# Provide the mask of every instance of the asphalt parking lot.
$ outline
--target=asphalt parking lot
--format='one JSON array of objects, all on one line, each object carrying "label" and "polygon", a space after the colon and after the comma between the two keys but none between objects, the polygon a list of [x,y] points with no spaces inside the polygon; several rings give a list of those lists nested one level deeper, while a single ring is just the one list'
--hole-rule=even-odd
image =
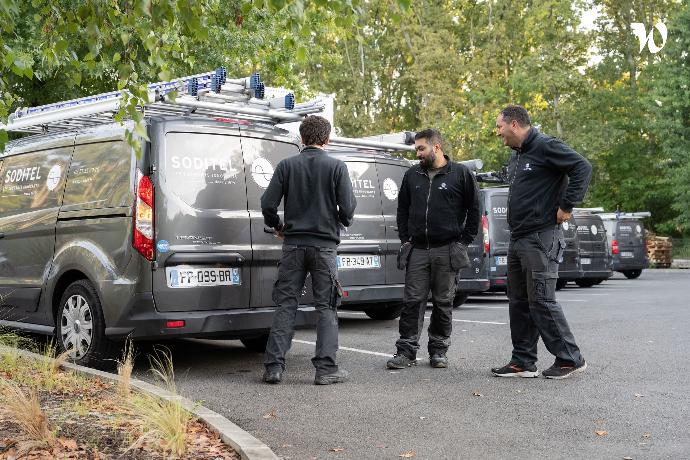
[{"label": "asphalt parking lot", "polygon": [[[311,362],[315,337],[313,331],[299,331],[288,357],[288,368],[282,384],[273,386],[261,383],[262,355],[245,350],[237,341],[184,340],[167,344],[173,352],[178,389],[183,395],[221,413],[269,445],[277,455],[287,459],[332,459],[407,458],[430,459],[485,458],[690,458],[690,404],[687,364],[690,353],[690,311],[687,294],[690,278],[689,270],[646,270],[638,280],[627,280],[621,274],[593,288],[567,287],[557,294],[589,366],[584,374],[562,381],[539,379],[502,379],[491,376],[489,367],[505,364],[510,356],[507,298],[502,295],[477,295],[455,313],[449,369],[431,369],[425,353],[420,353],[419,366],[399,371],[385,370],[385,360],[393,353],[398,321],[375,321],[358,312],[341,312],[340,364],[353,375],[349,383],[322,387],[314,386]],[[554,358],[540,345],[540,371],[551,365]],[[139,359],[137,374],[144,379],[145,360]]]}]

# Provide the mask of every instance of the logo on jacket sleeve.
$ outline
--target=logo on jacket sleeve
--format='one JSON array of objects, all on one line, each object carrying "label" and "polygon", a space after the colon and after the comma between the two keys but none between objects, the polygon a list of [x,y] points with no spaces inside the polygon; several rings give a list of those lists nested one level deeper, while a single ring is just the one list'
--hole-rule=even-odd
[{"label": "logo on jacket sleeve", "polygon": [[440,190],[447,190],[447,185],[444,181],[438,188]]},{"label": "logo on jacket sleeve", "polygon": [[532,171],[532,167],[531,169],[530,163],[525,163],[524,168],[523,166],[523,171]]}]

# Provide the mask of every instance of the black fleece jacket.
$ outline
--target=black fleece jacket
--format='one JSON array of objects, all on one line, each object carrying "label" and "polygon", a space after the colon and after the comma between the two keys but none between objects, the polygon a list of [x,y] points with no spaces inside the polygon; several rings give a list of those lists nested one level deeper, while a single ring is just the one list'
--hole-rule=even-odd
[{"label": "black fleece jacket", "polygon": [[515,239],[557,225],[557,212],[559,207],[564,211],[571,212],[574,206],[582,202],[586,193],[591,176],[592,166],[587,160],[560,140],[540,133],[536,128],[531,128],[521,148],[514,150],[508,165],[510,188],[508,203],[508,221],[511,231],[511,238]]},{"label": "black fleece jacket", "polygon": [[466,166],[451,161],[445,156],[448,162],[431,180],[426,171],[418,165],[410,168],[404,175],[398,197],[397,222],[401,243],[411,241],[416,247],[430,247],[439,246],[454,241],[459,241],[467,245],[472,242],[478,231],[479,216],[478,197],[478,187],[474,176]]},{"label": "black fleece jacket", "polygon": [[260,200],[266,226],[278,229],[282,225],[277,212],[280,202],[284,197],[284,232],[286,244],[313,246],[335,248],[340,241],[340,226],[350,227],[355,212],[356,202],[347,168],[345,163],[327,155],[325,151],[314,147],[305,147],[300,154],[280,161],[265,192]]}]

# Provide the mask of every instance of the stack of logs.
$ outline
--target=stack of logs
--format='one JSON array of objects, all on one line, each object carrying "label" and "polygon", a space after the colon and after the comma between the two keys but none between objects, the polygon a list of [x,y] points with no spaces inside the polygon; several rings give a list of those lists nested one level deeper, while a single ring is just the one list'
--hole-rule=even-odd
[{"label": "stack of logs", "polygon": [[647,248],[650,265],[661,268],[670,268],[672,261],[672,241],[670,237],[661,237],[649,232],[647,235]]}]

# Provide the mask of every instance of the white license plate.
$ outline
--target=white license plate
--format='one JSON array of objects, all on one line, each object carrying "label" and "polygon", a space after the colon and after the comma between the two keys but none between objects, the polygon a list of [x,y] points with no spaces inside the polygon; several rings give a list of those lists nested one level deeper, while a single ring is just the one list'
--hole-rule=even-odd
[{"label": "white license plate", "polygon": [[620,257],[629,258],[630,258],[634,257],[634,253],[629,251],[624,251],[620,252]]},{"label": "white license plate", "polygon": [[226,268],[196,267],[184,265],[180,265],[173,267],[166,267],[167,286],[171,288],[184,288],[214,286],[227,286],[240,285],[241,283],[239,268]]},{"label": "white license plate", "polygon": [[338,269],[376,269],[381,268],[380,255],[337,255],[337,265]]},{"label": "white license plate", "polygon": [[589,258],[581,258],[580,260],[581,264],[591,264],[591,259]]},{"label": "white license plate", "polygon": [[496,256],[495,259],[495,264],[498,265],[507,265],[507,256]]}]

